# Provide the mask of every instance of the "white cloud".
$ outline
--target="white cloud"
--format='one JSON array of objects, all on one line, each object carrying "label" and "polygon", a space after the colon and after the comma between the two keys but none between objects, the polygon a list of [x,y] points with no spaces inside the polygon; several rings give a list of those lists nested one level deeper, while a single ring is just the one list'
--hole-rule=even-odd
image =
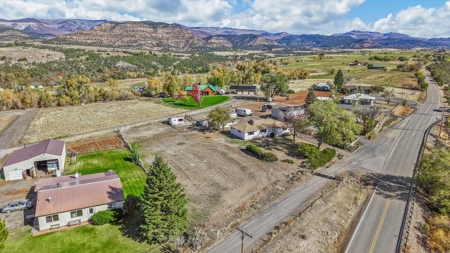
[{"label": "white cloud", "polygon": [[106,0],[0,0],[0,5],[4,11],[1,18],[8,19],[14,19],[30,17],[41,18],[63,18],[104,19],[118,21],[128,21],[147,20],[171,23],[179,23],[190,26],[214,26],[259,29],[274,32],[286,31],[294,34],[313,33],[326,34],[339,33],[354,30],[367,30],[383,32],[398,32],[420,37],[450,37],[450,26],[446,25],[450,19],[450,0],[444,6],[436,8],[425,8],[419,5],[386,16],[371,24],[366,24],[358,18],[346,19],[345,15],[355,8],[362,4],[365,0],[226,0],[136,0],[132,1]]}]

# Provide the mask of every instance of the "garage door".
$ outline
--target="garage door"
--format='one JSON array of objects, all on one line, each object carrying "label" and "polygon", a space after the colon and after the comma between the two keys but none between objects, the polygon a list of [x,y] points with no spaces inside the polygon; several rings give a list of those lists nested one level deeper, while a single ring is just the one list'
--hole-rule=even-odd
[{"label": "garage door", "polygon": [[9,171],[8,176],[9,176],[9,180],[18,180],[23,179],[23,172],[19,170],[15,170],[13,171]]}]

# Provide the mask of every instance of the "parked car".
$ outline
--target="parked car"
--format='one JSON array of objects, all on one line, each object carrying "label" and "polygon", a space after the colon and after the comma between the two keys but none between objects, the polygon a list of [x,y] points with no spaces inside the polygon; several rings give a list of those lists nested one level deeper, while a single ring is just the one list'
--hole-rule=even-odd
[{"label": "parked car", "polygon": [[236,111],[237,115],[242,116],[250,116],[252,115],[252,111],[249,109],[241,108],[237,108]]},{"label": "parked car", "polygon": [[33,207],[33,203],[30,201],[15,201],[7,204],[2,207],[1,211],[5,213],[9,213],[12,211],[18,211],[28,209],[32,207]]}]

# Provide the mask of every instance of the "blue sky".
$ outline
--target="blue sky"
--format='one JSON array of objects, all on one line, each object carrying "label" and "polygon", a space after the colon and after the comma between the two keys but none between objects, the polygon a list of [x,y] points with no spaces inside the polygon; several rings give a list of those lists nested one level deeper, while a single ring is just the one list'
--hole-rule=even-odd
[{"label": "blue sky", "polygon": [[444,0],[367,0],[359,6],[353,9],[345,15],[345,18],[351,19],[356,18],[360,18],[363,22],[368,23],[372,23],[386,16],[391,13],[396,13],[400,11],[409,7],[414,6],[420,5],[425,8],[440,7],[444,5],[446,1]]},{"label": "blue sky", "polygon": [[361,30],[381,32],[400,32],[416,37],[450,37],[450,4],[450,0],[140,0],[40,0],[0,0],[1,9],[6,11],[2,12],[1,19],[16,19],[28,17],[58,19],[64,18],[91,19],[104,19],[114,21],[137,21],[146,20],[170,23],[178,23],[189,26],[229,27],[251,29],[265,30],[269,32],[280,32],[284,31],[294,34],[326,34],[341,33],[353,30]]}]

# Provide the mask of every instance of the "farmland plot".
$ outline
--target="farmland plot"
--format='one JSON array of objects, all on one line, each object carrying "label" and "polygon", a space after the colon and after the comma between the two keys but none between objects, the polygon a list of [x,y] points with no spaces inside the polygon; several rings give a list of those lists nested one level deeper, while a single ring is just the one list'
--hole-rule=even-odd
[{"label": "farmland plot", "polygon": [[84,106],[79,106],[47,108],[41,109],[38,114],[31,123],[21,143],[32,143],[48,139],[65,137],[94,131],[133,123],[167,116],[168,115],[179,113],[186,111],[182,109],[169,107],[144,100],[132,100],[128,101],[103,102],[89,104]]},{"label": "farmland plot", "polygon": [[[286,181],[284,175],[290,169],[280,163],[265,163],[245,153],[238,147],[229,143],[222,135],[214,133],[202,134],[198,132],[191,132],[180,134],[175,129],[162,125],[146,126],[141,129],[134,129],[125,133],[127,139],[135,142],[134,147],[138,147],[146,165],[151,164],[156,154],[160,154],[169,164],[184,188],[189,199],[189,224],[202,226],[211,238],[215,239],[219,234],[218,230],[224,230],[235,225],[256,211],[255,205],[264,205],[266,200],[262,200],[268,189],[276,189],[273,183],[277,181]],[[148,136],[143,136],[141,132],[146,132]]]}]

